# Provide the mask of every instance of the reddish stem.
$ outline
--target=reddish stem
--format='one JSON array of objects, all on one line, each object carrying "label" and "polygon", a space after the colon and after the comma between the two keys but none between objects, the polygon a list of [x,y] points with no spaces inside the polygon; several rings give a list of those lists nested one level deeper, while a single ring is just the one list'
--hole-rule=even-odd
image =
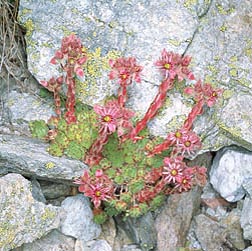
[{"label": "reddish stem", "polygon": [[104,145],[106,145],[106,144],[108,140],[108,135],[106,132],[105,134],[100,132],[99,135],[96,140],[92,145],[89,150],[85,158],[84,162],[91,167],[95,165],[98,165],[101,159],[103,158],[102,153]]},{"label": "reddish stem", "polygon": [[124,107],[127,100],[127,89],[126,85],[121,85],[119,89],[118,90],[118,102],[120,107]]},{"label": "reddish stem", "polygon": [[66,83],[68,87],[67,94],[66,107],[67,111],[65,114],[65,118],[68,124],[73,123],[75,123],[77,120],[75,114],[75,81],[73,77],[73,75],[74,73],[72,68],[70,68],[67,73],[66,79]]},{"label": "reddish stem", "polygon": [[160,84],[159,88],[158,93],[148,109],[145,115],[136,125],[136,126],[129,135],[126,135],[126,139],[127,138],[135,139],[139,132],[144,129],[149,121],[155,116],[158,111],[163,105],[165,101],[167,94],[167,93],[173,86],[173,84],[170,79],[166,79]]},{"label": "reddish stem", "polygon": [[165,139],[163,142],[155,146],[153,150],[147,155],[150,156],[150,157],[156,154],[159,154],[166,150],[172,145],[172,141],[168,139]]},{"label": "reddish stem", "polygon": [[54,90],[53,92],[54,96],[55,112],[58,117],[62,116],[61,115],[61,111],[60,106],[61,106],[60,93],[61,86],[57,86]]},{"label": "reddish stem", "polygon": [[200,99],[192,108],[191,112],[189,113],[187,118],[184,123],[183,128],[189,130],[187,131],[191,130],[193,123],[197,116],[202,114],[203,110],[204,100],[202,99]]}]

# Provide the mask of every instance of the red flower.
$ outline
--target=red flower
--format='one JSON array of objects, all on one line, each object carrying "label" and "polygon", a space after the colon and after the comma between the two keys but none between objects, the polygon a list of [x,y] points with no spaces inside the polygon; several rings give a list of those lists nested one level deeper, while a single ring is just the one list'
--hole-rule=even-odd
[{"label": "red flower", "polygon": [[208,83],[202,84],[201,80],[198,80],[194,86],[195,87],[189,87],[185,88],[184,92],[187,94],[192,95],[196,101],[203,100],[204,100],[208,107],[210,107],[214,105],[219,97],[222,95],[223,91],[222,89],[215,89]]},{"label": "red flower", "polygon": [[120,111],[119,107],[115,106],[116,105],[111,105],[111,103],[109,103],[105,106],[96,105],[94,106],[94,110],[99,116],[100,114],[100,119],[101,131],[105,133],[110,134],[116,131],[117,127],[117,117],[118,119],[120,115]]},{"label": "red flower", "polygon": [[181,141],[185,134],[186,135],[188,132],[188,130],[182,128],[182,129],[177,130],[176,132],[172,132],[168,134],[167,139],[168,140],[172,143],[170,144],[178,144],[180,141],[181,143]]},{"label": "red flower", "polygon": [[181,176],[177,181],[177,185],[176,183],[175,189],[177,189],[179,193],[189,191],[192,187],[192,177],[188,175],[183,175],[185,176]]},{"label": "red flower", "polygon": [[162,173],[164,177],[165,182],[168,183],[176,183],[176,182],[178,179],[179,181],[183,174],[183,170],[185,166],[185,164],[186,163],[182,162],[183,158],[184,157],[180,156],[175,158],[170,158],[166,157],[164,160],[165,167],[164,165],[163,170],[163,172]]},{"label": "red flower", "polygon": [[190,156],[192,155],[202,147],[202,144],[200,139],[198,135],[192,131],[188,131],[181,139],[176,146],[176,151],[180,153],[181,155],[185,156]]},{"label": "red flower", "polygon": [[92,202],[94,203],[95,208],[98,208],[101,204],[102,201],[106,201],[111,198],[110,192],[111,190],[111,188],[103,185],[104,184],[97,184],[93,185],[91,184],[88,188],[87,186],[84,192],[85,196],[90,197]]},{"label": "red flower", "polygon": [[133,56],[128,58],[119,58],[115,60],[110,60],[109,63],[112,69],[109,74],[109,79],[113,80],[114,79],[118,79],[120,85],[127,85],[131,84],[132,80],[134,80],[140,84],[141,80],[140,74],[143,68],[143,67],[136,64],[136,60]]},{"label": "red flower", "polygon": [[167,52],[164,48],[161,54],[161,58],[156,62],[155,61],[155,65],[159,67],[160,70],[162,75],[166,78],[174,79],[176,76],[176,67],[180,62],[181,56],[172,52]]},{"label": "red flower", "polygon": [[112,183],[106,175],[104,175],[102,170],[97,170],[95,174],[95,177],[91,177],[88,172],[89,171],[85,170],[83,175],[80,179],[76,179],[74,183],[79,185],[79,191],[84,193],[85,196],[90,197],[95,207],[95,208],[99,208],[101,204],[102,201],[106,201],[112,198],[113,191],[113,187]]},{"label": "red flower", "polygon": [[161,54],[161,58],[154,64],[160,68],[161,73],[165,79],[170,78],[168,79],[174,80],[177,75],[179,82],[186,78],[192,79],[193,81],[194,77],[192,73],[188,68],[189,62],[190,64],[191,58],[188,56],[182,57],[181,55],[171,52],[167,52],[164,48]]}]

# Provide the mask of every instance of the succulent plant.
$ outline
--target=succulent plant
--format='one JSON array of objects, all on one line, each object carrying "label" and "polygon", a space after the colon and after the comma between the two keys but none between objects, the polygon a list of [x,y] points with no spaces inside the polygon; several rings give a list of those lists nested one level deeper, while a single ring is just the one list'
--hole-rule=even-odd
[{"label": "succulent plant", "polygon": [[[71,35],[62,40],[61,50],[56,51],[51,63],[55,64],[60,62],[61,70],[65,71],[66,77],[61,76],[56,79],[51,79],[41,84],[54,93],[56,116],[51,118],[48,122],[36,121],[31,124],[32,134],[37,137],[45,138],[50,141],[49,153],[56,156],[66,156],[84,161],[90,167],[89,171],[85,170],[82,176],[74,181],[79,187],[79,191],[90,198],[93,204],[94,218],[97,223],[101,223],[111,216],[121,214],[125,217],[138,217],[151,210],[156,210],[164,202],[166,195],[188,191],[195,185],[204,185],[206,181],[206,168],[197,166],[191,167],[187,166],[185,159],[195,154],[200,150],[202,144],[199,136],[192,130],[195,119],[203,113],[203,107],[212,107],[222,93],[222,89],[215,89],[208,83],[204,84],[199,80],[191,87],[185,87],[185,93],[192,96],[194,104],[182,126],[175,131],[170,133],[164,138],[151,136],[147,128],[148,122],[155,117],[164,104],[168,93],[177,84],[183,85],[188,80],[194,81],[195,77],[188,67],[192,58],[163,50],[159,59],[155,64],[161,72],[162,80],[156,96],[142,119],[136,121],[133,111],[126,107],[128,97],[127,88],[134,81],[139,83],[141,79],[141,74],[143,67],[137,64],[136,59],[132,57],[112,59],[108,62],[111,68],[109,79],[113,81],[117,81],[118,89],[117,97],[106,98],[104,106],[96,105],[92,108],[78,102],[75,98],[75,89],[78,77],[84,76],[85,64],[90,68],[91,61],[86,57],[87,53],[77,37]],[[65,116],[60,116],[63,102],[59,97],[60,88],[65,83],[68,89],[65,105]],[[70,57],[73,53],[74,57]]]}]

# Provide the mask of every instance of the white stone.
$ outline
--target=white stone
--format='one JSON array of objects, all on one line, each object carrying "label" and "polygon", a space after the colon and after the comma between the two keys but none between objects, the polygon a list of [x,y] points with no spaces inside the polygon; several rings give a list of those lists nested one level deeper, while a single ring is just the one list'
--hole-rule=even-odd
[{"label": "white stone", "polygon": [[252,153],[235,147],[227,147],[219,151],[215,157],[211,168],[210,175],[210,182],[218,193],[229,202],[234,202],[238,201],[243,198],[245,194],[245,190],[242,185],[246,182],[246,180],[252,178]]},{"label": "white stone", "polygon": [[101,231],[101,226],[93,222],[93,215],[88,198],[83,196],[84,195],[80,194],[79,195],[68,197],[62,202],[62,208],[66,213],[64,218],[62,219],[60,228],[62,233],[85,241],[89,241],[95,239],[100,235]]}]

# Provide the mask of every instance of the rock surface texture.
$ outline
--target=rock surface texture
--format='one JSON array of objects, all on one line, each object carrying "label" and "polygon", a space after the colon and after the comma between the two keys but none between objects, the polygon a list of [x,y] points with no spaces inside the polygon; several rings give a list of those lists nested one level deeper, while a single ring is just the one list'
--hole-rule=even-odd
[{"label": "rock surface texture", "polygon": [[1,234],[0,237],[0,246],[2,251],[9,250],[15,247],[21,246],[24,243],[31,242],[45,235],[59,226],[60,221],[59,214],[61,209],[50,205],[47,205],[37,201],[32,197],[31,186],[30,182],[18,174],[9,174],[0,178],[0,229]]}]

